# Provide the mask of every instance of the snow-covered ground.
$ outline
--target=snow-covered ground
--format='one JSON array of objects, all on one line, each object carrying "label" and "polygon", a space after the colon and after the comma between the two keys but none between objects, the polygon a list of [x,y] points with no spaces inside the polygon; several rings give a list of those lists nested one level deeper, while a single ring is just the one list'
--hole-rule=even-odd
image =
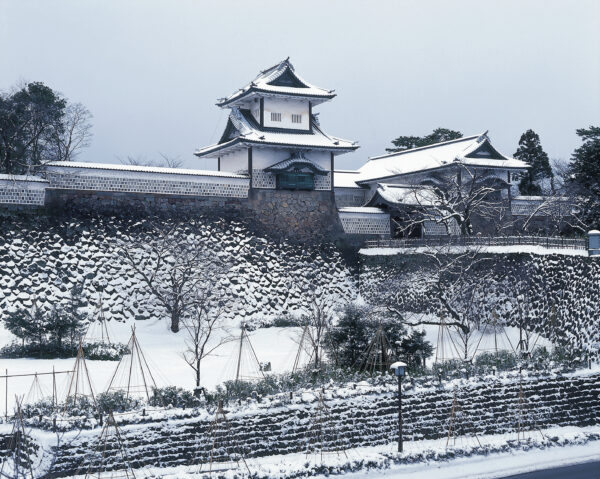
[{"label": "snow-covered ground", "polygon": [[[185,350],[186,332],[180,331],[177,335],[169,331],[167,321],[136,321],[136,335],[158,386],[175,386],[191,389],[195,386],[193,371],[184,360],[182,354]],[[273,373],[280,373],[292,369],[298,347],[297,343],[300,333],[300,328],[268,328],[249,332],[250,339],[260,361],[271,363]],[[231,335],[234,339],[224,345],[213,354],[203,360],[201,378],[203,386],[212,389],[217,385],[227,380],[235,379],[239,339],[239,330],[233,329],[221,335]],[[47,372],[72,370],[74,365],[75,359],[24,359],[0,359],[0,374],[4,375],[7,370],[10,375]],[[34,377],[10,377],[8,385],[8,405],[9,415],[14,405],[15,395],[24,396],[26,402],[35,402],[42,395],[52,395],[52,375],[38,376],[41,391],[32,388]],[[98,361],[86,360],[95,393],[104,392],[117,366],[117,361]],[[112,341],[127,343],[131,334],[131,324],[110,321],[109,330]],[[57,390],[59,399],[64,397],[68,388],[69,374],[57,374]],[[0,382],[0,413],[4,414],[6,382],[3,378]],[[13,339],[12,335],[0,326],[0,345],[9,344]],[[241,371],[242,375],[248,376],[255,373],[255,369],[249,368]]]},{"label": "snow-covered ground", "polygon": [[[169,331],[167,321],[135,321],[137,339],[148,362],[157,386],[176,386],[190,389],[194,388],[194,373],[182,357],[186,347],[186,332],[182,330],[177,335]],[[271,373],[282,373],[292,370],[302,329],[295,327],[280,328],[272,327],[249,332],[248,336],[260,362],[271,363]],[[231,340],[202,361],[201,384],[211,390],[225,381],[235,379],[239,347],[239,329],[233,328],[220,332],[220,337],[230,336]],[[31,403],[52,394],[52,375],[38,376],[39,387],[32,387],[35,378],[26,376],[8,378],[8,394],[5,395],[6,381],[0,379],[0,416],[5,412],[5,397],[8,396],[8,409],[9,415],[14,406],[15,396],[24,397],[26,403]],[[0,374],[10,375],[51,372],[53,368],[57,371],[68,371],[73,369],[75,359],[32,359],[0,359]],[[474,334],[469,347],[469,357],[476,352],[493,351],[497,348],[510,350],[516,347],[519,334],[517,328],[506,328],[506,333]],[[87,360],[87,364],[95,394],[105,391],[117,366],[117,361],[97,361]],[[109,333],[112,341],[127,343],[131,334],[131,323],[108,321]],[[446,330],[443,341],[439,343],[441,359],[462,358],[462,350],[455,346],[458,338],[450,339]],[[259,373],[245,347],[245,356],[240,374],[244,378],[258,378]],[[64,399],[70,378],[70,374],[57,374],[57,391],[59,400]],[[438,346],[439,326],[425,326],[426,337],[434,346]],[[0,347],[9,343],[15,338],[0,325]],[[548,344],[544,339],[540,338],[537,345]],[[302,355],[300,360],[307,360],[306,355]]]}]

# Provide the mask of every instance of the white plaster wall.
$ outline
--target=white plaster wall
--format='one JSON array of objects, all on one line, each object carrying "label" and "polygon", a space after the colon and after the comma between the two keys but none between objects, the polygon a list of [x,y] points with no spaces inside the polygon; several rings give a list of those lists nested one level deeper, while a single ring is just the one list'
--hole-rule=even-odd
[{"label": "white plaster wall", "polygon": [[220,165],[220,170],[234,173],[247,172],[248,168],[248,154],[247,149],[242,149],[227,155],[221,156]]},{"label": "white plaster wall", "polygon": [[[302,129],[307,130],[310,128],[309,115],[309,104],[308,100],[283,99],[266,97],[264,100],[264,126],[268,127]],[[281,122],[271,122],[271,112],[277,113],[281,113]],[[298,114],[302,115],[301,123],[292,123],[292,114]]]}]

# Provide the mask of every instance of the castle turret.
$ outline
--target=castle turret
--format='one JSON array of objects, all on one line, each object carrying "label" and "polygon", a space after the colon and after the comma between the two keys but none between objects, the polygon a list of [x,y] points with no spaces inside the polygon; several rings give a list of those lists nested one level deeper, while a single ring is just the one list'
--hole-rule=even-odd
[{"label": "castle turret", "polygon": [[195,151],[195,155],[201,157],[218,158],[218,170],[249,175],[251,189],[316,190],[333,190],[334,156],[358,149],[356,142],[341,139],[324,133],[313,113],[314,107],[336,96],[333,90],[326,90],[310,84],[297,75],[292,64],[287,59],[261,72],[253,81],[228,97],[220,99],[216,105],[230,110],[227,126],[218,143]]}]

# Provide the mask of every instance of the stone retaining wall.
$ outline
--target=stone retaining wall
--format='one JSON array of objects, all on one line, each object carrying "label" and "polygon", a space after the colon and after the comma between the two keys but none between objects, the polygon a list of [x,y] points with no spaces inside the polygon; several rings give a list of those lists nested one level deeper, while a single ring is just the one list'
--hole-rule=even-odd
[{"label": "stone retaining wall", "polygon": [[[325,400],[325,408],[321,410],[318,401],[271,405],[258,404],[237,410],[231,405],[227,423],[219,423],[216,435],[211,434],[214,422],[205,412],[201,417],[123,426],[120,430],[131,463],[136,467],[147,465],[159,467],[205,463],[209,460],[211,445],[217,436],[214,461],[227,459],[230,454],[243,453],[246,458],[308,451],[306,448],[332,450],[389,443],[395,440],[397,432],[397,398],[391,387],[388,391]],[[521,390],[518,377],[473,380],[443,387],[434,385],[405,391],[403,400],[404,436],[406,441],[446,438],[454,400],[456,432],[461,435],[484,434],[510,434],[516,441],[520,410],[522,428],[535,434],[537,428],[548,426],[585,426],[597,424],[600,418],[600,374],[522,378],[523,402],[519,400]],[[48,477],[65,477],[83,469],[95,460],[88,452],[95,450],[100,430],[96,430],[64,436]],[[116,469],[123,465],[116,442],[107,443],[107,461]]]}]

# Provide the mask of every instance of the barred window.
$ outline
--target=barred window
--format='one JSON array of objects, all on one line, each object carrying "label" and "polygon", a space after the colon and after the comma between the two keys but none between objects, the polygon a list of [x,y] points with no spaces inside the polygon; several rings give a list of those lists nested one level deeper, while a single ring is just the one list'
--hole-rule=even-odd
[{"label": "barred window", "polygon": [[271,121],[276,122],[281,122],[281,113],[277,113],[271,112]]},{"label": "barred window", "polygon": [[292,114],[292,123],[301,123],[302,119],[302,115],[300,114]]}]

